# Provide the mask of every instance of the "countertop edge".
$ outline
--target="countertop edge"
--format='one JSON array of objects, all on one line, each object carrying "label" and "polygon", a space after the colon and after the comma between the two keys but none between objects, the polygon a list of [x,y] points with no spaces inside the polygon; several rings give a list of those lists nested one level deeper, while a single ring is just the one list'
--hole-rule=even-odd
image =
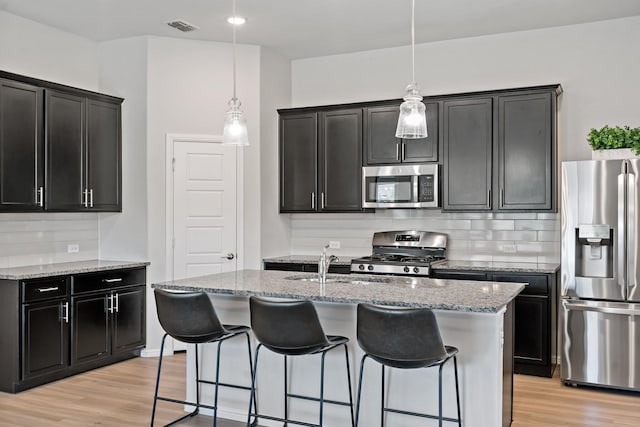
[{"label": "countertop edge", "polygon": [[[55,264],[49,264],[26,266],[15,267],[0,269],[0,279],[9,280],[20,280],[41,278],[65,275],[77,274],[124,269],[149,266],[151,262],[143,261],[138,262],[128,261],[94,260],[83,261]],[[18,272],[23,269],[25,272]],[[90,264],[95,262],[95,266]]]}]

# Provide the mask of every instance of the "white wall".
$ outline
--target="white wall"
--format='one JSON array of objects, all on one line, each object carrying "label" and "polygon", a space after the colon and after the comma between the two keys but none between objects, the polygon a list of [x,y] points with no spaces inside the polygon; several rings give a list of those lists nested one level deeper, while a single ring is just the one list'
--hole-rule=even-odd
[{"label": "white wall", "polygon": [[98,66],[96,44],[88,39],[68,33],[0,10],[0,70],[6,71],[96,91],[98,90]]},{"label": "white wall", "polygon": [[261,257],[279,256],[290,252],[291,235],[290,216],[279,214],[278,119],[277,109],[291,106],[291,62],[268,49],[262,47],[261,52],[260,77],[261,151],[260,155],[261,165],[261,181],[260,185],[262,233],[261,238]]},{"label": "white wall", "polygon": [[121,213],[100,213],[100,259],[143,261],[148,260],[147,241],[147,149],[147,37],[138,37],[107,42],[99,44],[100,74],[100,84],[101,90],[112,95],[125,98],[122,107],[122,201],[123,209]]},{"label": "white wall", "polygon": [[[637,82],[640,71],[640,57],[637,53],[637,44],[640,39],[640,16],[595,23],[416,45],[416,78],[425,95],[432,95],[560,83],[564,90],[559,103],[559,160],[590,159],[591,151],[585,140],[589,127],[600,127],[606,124],[640,126],[640,86]],[[315,254],[329,240],[341,240],[344,246],[338,253],[355,255],[369,252],[371,235],[374,231],[415,228],[447,232],[451,235],[450,258],[465,259],[559,262],[559,214],[515,214],[445,213],[429,210],[406,211],[390,210],[372,214],[292,215],[292,253]],[[296,107],[384,99],[400,98],[411,77],[410,47],[402,47],[299,60],[292,62],[292,105]]]}]

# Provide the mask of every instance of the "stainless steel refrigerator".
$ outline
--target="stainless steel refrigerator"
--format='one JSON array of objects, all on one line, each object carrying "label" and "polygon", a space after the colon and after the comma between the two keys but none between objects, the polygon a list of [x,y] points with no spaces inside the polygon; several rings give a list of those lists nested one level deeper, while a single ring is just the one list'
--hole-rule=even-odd
[{"label": "stainless steel refrigerator", "polygon": [[640,390],[640,251],[638,238],[640,205],[638,194],[640,171],[640,159],[594,161],[562,162],[561,230],[562,234],[561,265],[562,269],[561,294],[562,325],[561,362],[561,378],[565,383],[595,385],[614,388]]}]

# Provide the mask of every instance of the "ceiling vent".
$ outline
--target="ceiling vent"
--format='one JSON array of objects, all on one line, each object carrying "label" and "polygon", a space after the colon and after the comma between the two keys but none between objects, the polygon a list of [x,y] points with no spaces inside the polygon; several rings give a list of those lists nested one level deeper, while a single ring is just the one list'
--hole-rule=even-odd
[{"label": "ceiling vent", "polygon": [[199,29],[200,28],[187,22],[182,20],[175,20],[173,21],[167,22],[167,25],[183,32],[189,32],[194,31]]}]

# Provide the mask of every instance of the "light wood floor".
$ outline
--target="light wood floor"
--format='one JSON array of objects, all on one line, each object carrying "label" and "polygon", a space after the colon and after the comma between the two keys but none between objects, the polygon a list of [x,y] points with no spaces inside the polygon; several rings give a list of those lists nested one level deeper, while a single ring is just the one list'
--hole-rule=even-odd
[{"label": "light wood floor", "polygon": [[[157,362],[157,358],[136,358],[16,394],[0,393],[0,426],[45,426],[60,427],[109,426],[145,426],[149,424]],[[613,392],[584,388],[567,387],[561,384],[557,377],[552,379],[515,375],[515,385],[513,427],[550,427],[561,426],[584,427],[640,426],[640,394]],[[165,358],[167,363],[163,369],[163,383],[161,393],[176,396],[184,396],[185,359],[183,355]],[[160,403],[157,415],[157,425],[161,425],[182,414],[180,406]],[[211,425],[210,417],[199,417],[182,425],[197,426]],[[220,422],[219,427],[240,427],[240,423]]]}]

